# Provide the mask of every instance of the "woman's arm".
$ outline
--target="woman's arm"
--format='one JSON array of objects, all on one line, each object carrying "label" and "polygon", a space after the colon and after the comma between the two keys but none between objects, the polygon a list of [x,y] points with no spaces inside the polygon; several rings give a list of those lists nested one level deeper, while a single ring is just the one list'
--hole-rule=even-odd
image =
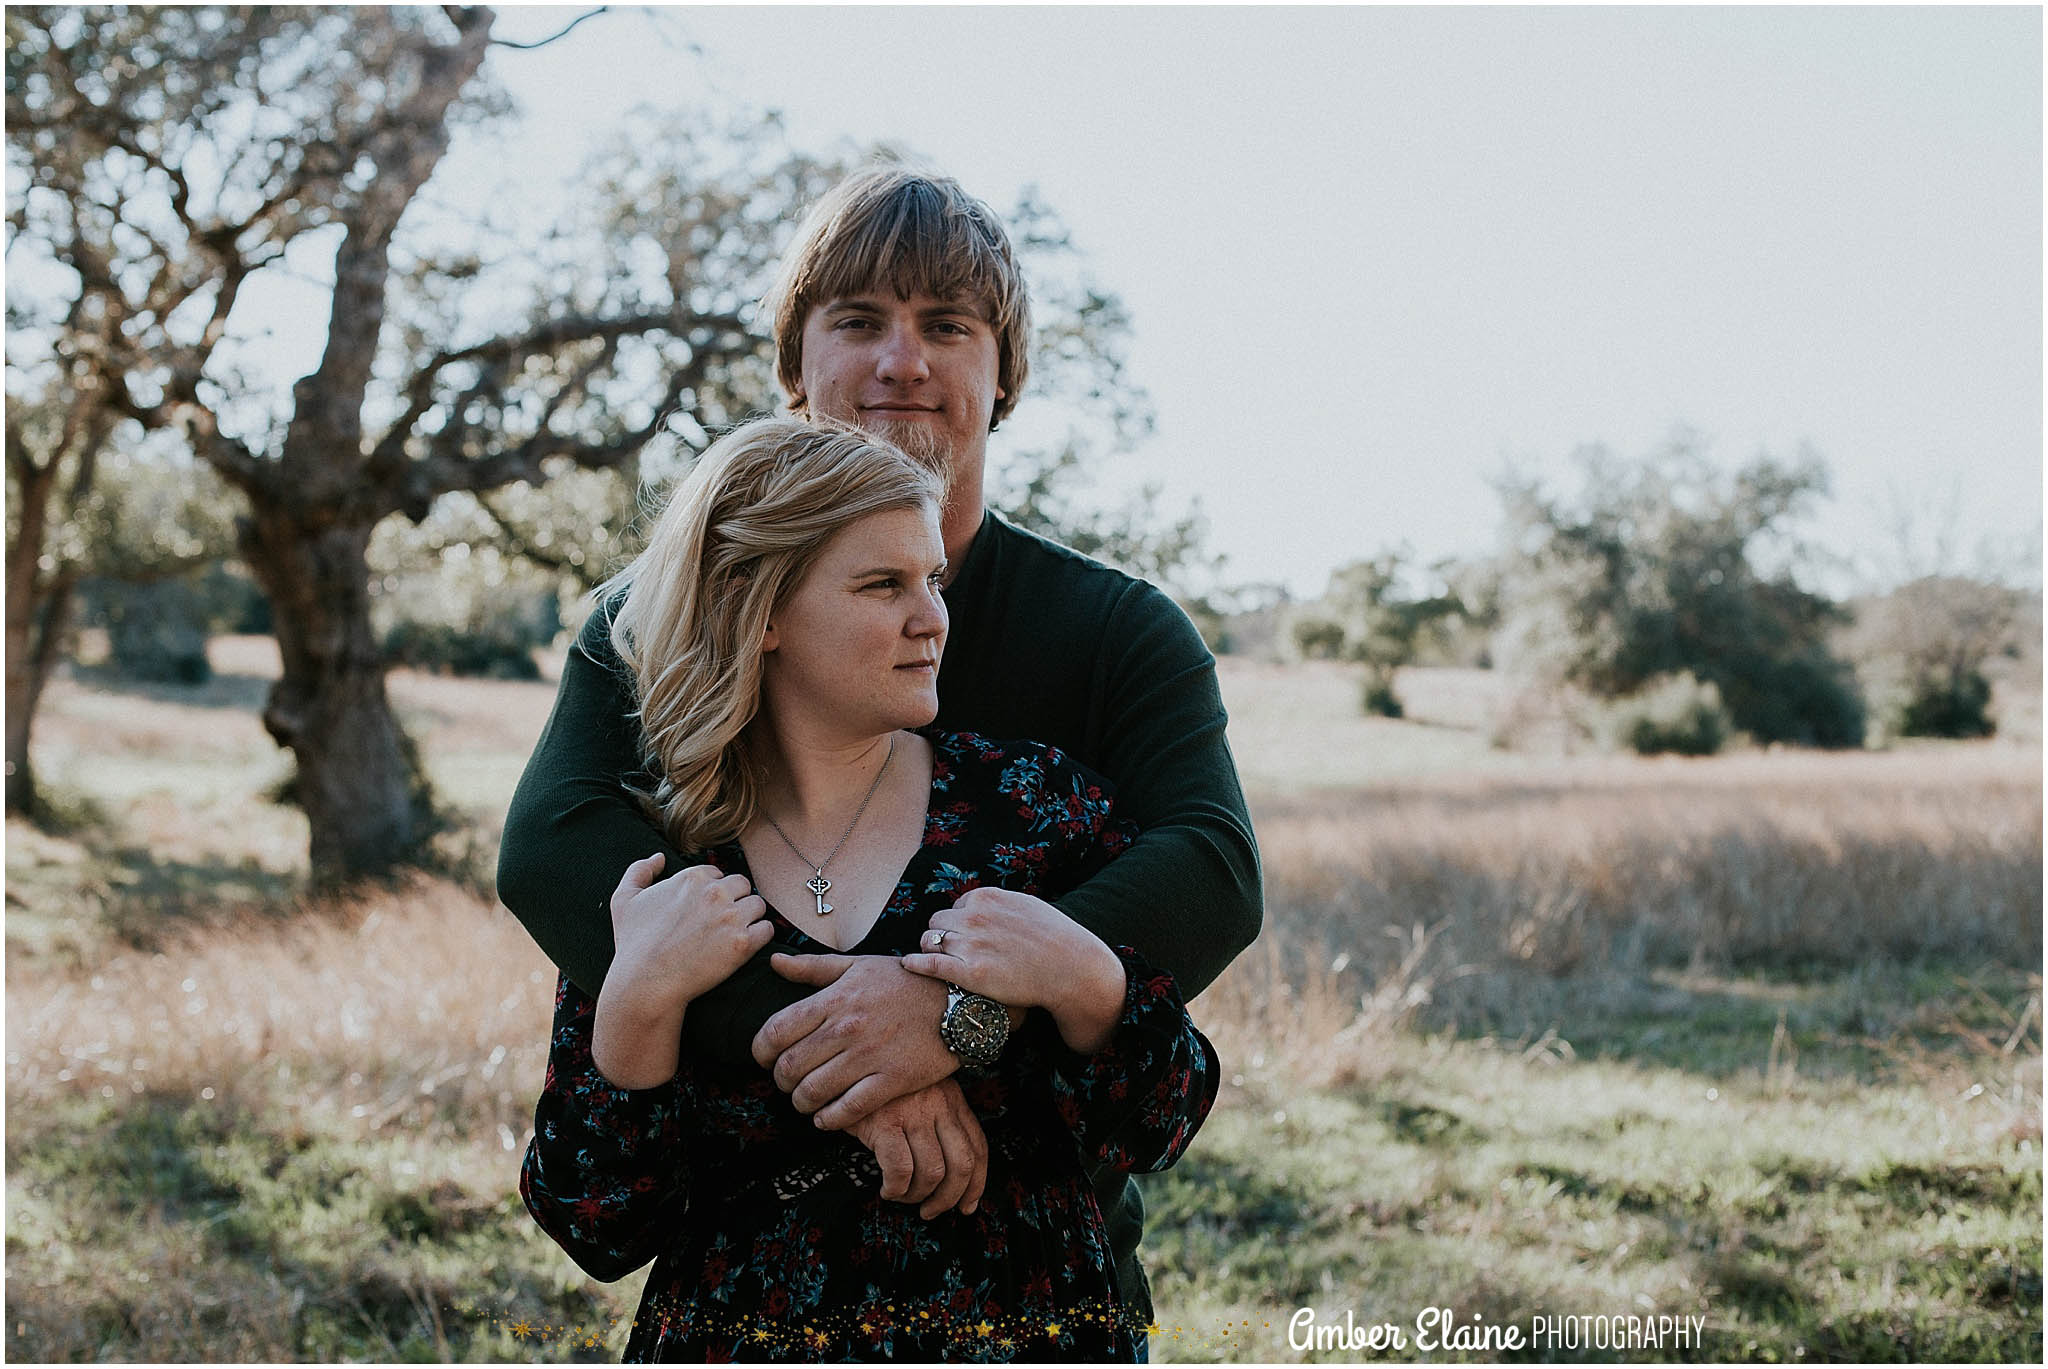
[{"label": "woman's arm", "polygon": [[1178,1159],[1213,1104],[1220,1072],[1214,1049],[1189,1019],[1171,974],[1153,968],[1129,948],[1110,949],[1055,908],[1029,895],[985,887],[968,892],[953,909],[936,914],[922,944],[932,948],[903,957],[904,967],[1013,1006],[1042,1008],[1051,1016],[1065,1049],[1054,1048],[1054,1088],[1064,1121],[1075,1131],[1091,1168],[1147,1171],[1164,1168]]},{"label": "woman's arm", "polygon": [[1190,1020],[1171,974],[1151,967],[1127,947],[1115,952],[1126,973],[1126,995],[1116,1027],[1099,1051],[1055,1053],[1053,1087],[1060,1113],[1079,1139],[1088,1165],[1126,1172],[1154,1172],[1176,1163],[1215,1103],[1221,1069],[1214,1048]]},{"label": "woman's arm", "polygon": [[688,1211],[688,1158],[681,1088],[673,1080],[646,1090],[621,1089],[604,1077],[590,1053],[596,1003],[564,974],[559,981],[546,1082],[535,1112],[535,1130],[522,1167],[519,1191],[536,1222],[591,1276],[607,1282],[622,1278],[662,1252]]},{"label": "woman's arm", "polygon": [[[645,774],[631,682],[609,639],[613,603],[594,610],[567,655],[554,709],[519,782],[505,821],[498,872],[498,895],[551,958],[586,995],[597,997],[615,954],[608,904],[619,872],[653,852],[663,854],[671,871],[687,863],[626,788],[628,780]],[[693,1004],[684,1027],[688,1047],[721,1064],[744,1065],[751,1061],[752,1038],[771,1014],[803,998],[808,991],[777,976],[760,953]]]}]

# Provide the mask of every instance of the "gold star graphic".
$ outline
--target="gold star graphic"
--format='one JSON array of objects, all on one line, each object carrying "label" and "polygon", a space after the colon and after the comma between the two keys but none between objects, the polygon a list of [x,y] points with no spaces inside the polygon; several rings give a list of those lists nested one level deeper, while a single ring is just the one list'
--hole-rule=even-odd
[{"label": "gold star graphic", "polygon": [[529,1323],[523,1320],[512,1325],[509,1329],[515,1337],[524,1338],[532,1334],[535,1328]]},{"label": "gold star graphic", "polygon": [[1163,1334],[1163,1329],[1156,1321],[1148,1324],[1143,1330],[1148,1337]]},{"label": "gold star graphic", "polygon": [[1046,1325],[1047,1334],[1052,1337],[1058,1337],[1061,1333],[1062,1327],[1060,1323],[1056,1322],[1051,1322]]},{"label": "gold star graphic", "polygon": [[753,1333],[753,1338],[758,1342],[767,1342],[770,1338],[770,1332],[765,1328],[757,1328]]},{"label": "gold star graphic", "polygon": [[979,1334],[985,1337],[991,1334],[994,1329],[992,1324],[985,1320],[976,1327]]}]

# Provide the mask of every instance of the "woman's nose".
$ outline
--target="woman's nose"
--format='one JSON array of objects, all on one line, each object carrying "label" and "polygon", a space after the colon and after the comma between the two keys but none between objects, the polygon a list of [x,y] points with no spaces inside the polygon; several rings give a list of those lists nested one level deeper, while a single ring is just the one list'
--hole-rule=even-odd
[{"label": "woman's nose", "polygon": [[915,610],[906,626],[906,634],[915,637],[942,636],[947,629],[949,621],[943,598],[937,590],[928,586],[922,592]]}]

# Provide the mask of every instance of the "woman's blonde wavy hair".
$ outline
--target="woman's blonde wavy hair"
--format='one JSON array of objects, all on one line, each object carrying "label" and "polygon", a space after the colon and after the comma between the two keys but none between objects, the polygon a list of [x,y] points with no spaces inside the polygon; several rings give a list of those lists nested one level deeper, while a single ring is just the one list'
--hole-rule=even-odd
[{"label": "woman's blonde wavy hair", "polygon": [[757,811],[760,793],[759,763],[749,750],[748,729],[759,709],[764,630],[833,535],[872,513],[943,504],[946,478],[889,443],[837,422],[770,418],[748,422],[712,444],[678,485],[641,555],[599,591],[601,601],[622,587],[625,593],[611,624],[612,643],[634,679],[644,743],[657,784],[641,798],[684,851],[701,851],[737,836]]}]

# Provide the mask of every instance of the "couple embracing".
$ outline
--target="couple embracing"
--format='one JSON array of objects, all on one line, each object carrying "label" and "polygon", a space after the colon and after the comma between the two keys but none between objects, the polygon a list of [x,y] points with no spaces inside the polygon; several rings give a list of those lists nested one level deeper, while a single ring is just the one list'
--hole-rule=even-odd
[{"label": "couple embracing", "polygon": [[1209,652],[1163,593],[984,512],[986,437],[1012,409],[1026,377],[1029,303],[1003,226],[951,180],[891,167],[856,174],[812,210],[771,294],[778,372],[793,417],[748,423],[714,443],[674,492],[643,553],[606,591],[565,665],[557,704],[507,815],[500,894],[562,970],[546,1082],[520,1186],[534,1217],[590,1274],[612,1280],[653,1260],[627,1359],[1142,1360],[1151,1301],[1135,1254],[1143,1210],[1129,1176],[1177,1160],[1215,1099],[1218,1060],[1183,1008],[1258,932],[1258,863]]}]

